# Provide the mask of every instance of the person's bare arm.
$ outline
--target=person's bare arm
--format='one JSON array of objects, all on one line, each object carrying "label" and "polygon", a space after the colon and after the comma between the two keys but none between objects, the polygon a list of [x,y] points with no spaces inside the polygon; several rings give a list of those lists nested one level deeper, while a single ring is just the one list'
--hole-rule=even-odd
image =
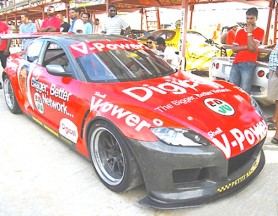
[{"label": "person's bare arm", "polygon": [[3,53],[5,56],[9,56],[10,54],[9,49],[11,44],[11,40],[7,40],[7,45]]},{"label": "person's bare arm", "polygon": [[59,30],[56,28],[52,27],[49,27],[45,28],[41,28],[40,31],[43,32],[56,32]]},{"label": "person's bare arm", "polygon": [[129,25],[125,30],[124,36],[126,36],[130,34],[131,30],[131,29]]},{"label": "person's bare arm", "polygon": [[259,42],[254,40],[252,33],[255,28],[256,27],[249,24],[248,23],[246,28],[248,40],[247,45],[247,49],[252,52],[256,52],[257,49],[259,45]]},{"label": "person's bare arm", "polygon": [[232,48],[232,51],[236,53],[237,52],[244,50],[247,50],[248,49],[247,45],[242,46],[236,45],[235,44]]},{"label": "person's bare arm", "polygon": [[84,30],[80,29],[76,31],[78,32],[76,33],[82,34],[84,32],[82,31]]}]

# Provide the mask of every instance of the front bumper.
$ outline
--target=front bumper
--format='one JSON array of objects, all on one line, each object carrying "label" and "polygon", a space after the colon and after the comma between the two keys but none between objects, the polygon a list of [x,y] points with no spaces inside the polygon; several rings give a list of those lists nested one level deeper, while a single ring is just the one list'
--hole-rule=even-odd
[{"label": "front bumper", "polygon": [[148,142],[142,142],[130,140],[132,142],[130,146],[134,154],[141,169],[148,195],[140,201],[141,204],[155,208],[162,209],[174,209],[200,205],[204,204],[239,191],[243,188],[260,173],[263,168],[265,163],[265,159],[262,147],[264,140],[249,150],[233,158],[226,160],[222,152],[213,146],[191,147],[170,146],[159,142],[152,143]]}]

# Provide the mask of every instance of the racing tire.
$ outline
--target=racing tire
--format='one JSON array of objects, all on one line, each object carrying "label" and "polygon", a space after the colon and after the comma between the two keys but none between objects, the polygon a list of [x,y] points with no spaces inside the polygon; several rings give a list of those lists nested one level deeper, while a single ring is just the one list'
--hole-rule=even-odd
[{"label": "racing tire", "polygon": [[129,190],[138,186],[143,183],[142,176],[139,166],[124,137],[119,131],[118,129],[111,124],[103,120],[99,120],[95,122],[91,128],[90,128],[88,136],[90,156],[95,169],[98,176],[104,185],[111,190],[115,192],[121,192]]},{"label": "racing tire", "polygon": [[5,101],[10,111],[14,114],[22,113],[21,112],[21,110],[17,101],[16,97],[14,93],[14,90],[11,83],[10,79],[6,76],[4,76],[3,81],[3,88]]}]

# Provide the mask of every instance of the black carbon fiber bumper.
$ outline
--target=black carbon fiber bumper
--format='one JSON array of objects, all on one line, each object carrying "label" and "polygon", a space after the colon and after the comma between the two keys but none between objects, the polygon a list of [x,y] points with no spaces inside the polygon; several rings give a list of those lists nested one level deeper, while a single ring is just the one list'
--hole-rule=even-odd
[{"label": "black carbon fiber bumper", "polygon": [[148,195],[139,202],[142,204],[151,207],[161,209],[175,209],[201,205],[232,194],[238,192],[242,189],[261,172],[265,163],[265,157],[262,149],[263,141],[247,151],[229,160],[225,159],[221,151],[212,146],[192,147],[183,147],[166,145],[160,142],[153,143],[130,140],[132,142],[130,146],[134,154],[141,169]]}]

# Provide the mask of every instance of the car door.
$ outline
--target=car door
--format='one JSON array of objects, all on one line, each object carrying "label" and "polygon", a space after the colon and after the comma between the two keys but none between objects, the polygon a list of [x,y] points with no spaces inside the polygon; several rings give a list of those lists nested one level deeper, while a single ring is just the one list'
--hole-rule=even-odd
[{"label": "car door", "polygon": [[32,86],[31,77],[36,73],[38,64],[39,56],[41,51],[44,44],[44,40],[36,40],[27,48],[25,53],[23,53],[22,58],[18,58],[16,64],[17,65],[16,69],[19,88],[20,93],[19,96],[19,100],[22,101],[23,107],[21,107],[26,113],[32,115],[34,110],[34,105],[33,96],[31,92],[32,90]]},{"label": "car door", "polygon": [[76,71],[77,70],[66,47],[54,41],[46,41],[42,51],[40,54],[39,62],[33,70],[31,78],[31,94],[33,98],[33,115],[36,121],[43,125],[44,127],[55,135],[60,137],[61,135],[71,142],[76,143],[78,138],[79,133],[78,128],[81,128],[83,118],[87,108],[84,101],[89,101],[86,99],[84,100],[79,92],[81,82],[78,78]]}]

